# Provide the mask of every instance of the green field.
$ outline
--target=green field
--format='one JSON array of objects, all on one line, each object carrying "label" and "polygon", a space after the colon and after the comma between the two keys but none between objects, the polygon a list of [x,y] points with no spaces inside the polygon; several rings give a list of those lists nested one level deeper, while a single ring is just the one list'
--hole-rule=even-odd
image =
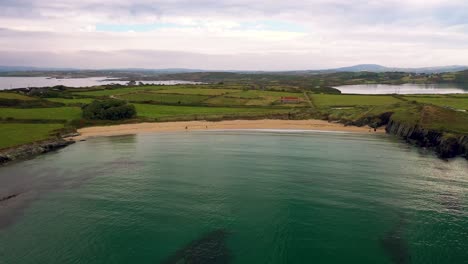
[{"label": "green field", "polygon": [[404,98],[408,100],[413,100],[422,103],[431,104],[444,107],[451,107],[457,109],[468,110],[468,96],[446,96],[440,95],[442,96],[405,96]]},{"label": "green field", "polygon": [[52,102],[56,102],[66,104],[87,104],[91,103],[94,99],[90,98],[75,98],[71,99],[67,98],[44,98],[47,100]]},{"label": "green field", "polygon": [[314,104],[318,107],[330,107],[363,106],[386,105],[397,103],[402,101],[401,100],[391,96],[371,95],[340,95],[318,94],[311,94],[310,97]]},{"label": "green field", "polygon": [[53,131],[59,129],[63,128],[63,124],[28,124],[6,123],[0,123],[0,149],[6,148],[42,140],[47,139]]},{"label": "green field", "polygon": [[261,114],[270,113],[274,113],[285,112],[285,110],[272,109],[264,108],[244,108],[222,107],[202,107],[180,106],[151,105],[147,104],[135,104],[137,111],[138,116],[142,117],[153,118],[171,117],[190,116],[195,116],[197,115],[201,117],[209,115],[229,115],[236,116]]},{"label": "green field", "polygon": [[23,95],[16,93],[0,92],[0,99],[7,99],[24,100],[26,101],[31,100],[35,100],[38,98],[35,98]]},{"label": "green field", "polygon": [[286,107],[307,106],[303,93],[278,92],[274,91],[249,90],[247,91],[241,91],[230,93],[226,95],[210,98],[203,103],[220,106],[226,105],[239,106],[270,106],[276,103],[276,105],[281,106],[285,106],[279,102],[282,97],[296,97],[302,100],[302,102],[295,104],[286,105]]},{"label": "green field", "polygon": [[30,108],[26,109],[8,108],[0,108],[0,118],[6,119],[9,118],[19,119],[36,120],[72,120],[81,118],[81,109],[78,107],[59,107],[55,108]]},{"label": "green field", "polygon": [[197,88],[196,86],[192,88],[181,88],[165,89],[156,91],[156,93],[176,94],[197,95],[212,95],[210,96],[217,95],[221,95],[238,92],[242,90],[234,89],[223,89],[203,88]]},{"label": "green field", "polygon": [[166,86],[141,86],[137,87],[127,87],[112,89],[103,89],[92,91],[73,91],[74,96],[75,95],[91,97],[107,97],[113,95],[118,95],[136,92],[141,91],[154,91],[160,89],[162,89]]},{"label": "green field", "polygon": [[164,104],[164,103],[169,104],[194,104],[199,103],[211,97],[208,96],[192,94],[161,94],[150,92],[139,92],[137,93],[125,94],[116,96],[116,98],[133,102],[150,102],[148,101],[156,102]]}]

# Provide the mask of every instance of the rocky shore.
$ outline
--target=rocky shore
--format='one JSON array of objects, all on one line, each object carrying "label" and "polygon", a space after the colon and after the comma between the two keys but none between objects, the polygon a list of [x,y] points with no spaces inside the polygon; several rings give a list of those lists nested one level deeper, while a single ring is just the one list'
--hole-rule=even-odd
[{"label": "rocky shore", "polygon": [[417,125],[411,125],[399,122],[390,118],[390,119],[386,126],[387,133],[401,137],[409,143],[422,147],[434,149],[438,156],[444,159],[462,156],[468,159],[468,135],[461,135],[450,133],[446,133],[434,130],[425,129]]},{"label": "rocky shore", "polygon": [[4,150],[0,150],[0,166],[17,160],[21,160],[33,157],[38,155],[56,150],[67,146],[75,142],[71,140],[67,140],[60,138],[56,139],[50,140],[30,144],[17,147]]}]

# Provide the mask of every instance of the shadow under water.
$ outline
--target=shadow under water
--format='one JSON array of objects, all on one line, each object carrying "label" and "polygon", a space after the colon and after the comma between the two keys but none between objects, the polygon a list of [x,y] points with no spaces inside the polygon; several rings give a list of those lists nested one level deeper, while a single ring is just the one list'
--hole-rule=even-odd
[{"label": "shadow under water", "polygon": [[79,175],[75,177],[64,177],[63,175],[68,173],[67,171],[63,172],[55,169],[49,168],[43,172],[28,171],[27,167],[12,171],[13,173],[6,173],[7,177],[2,180],[0,188],[0,230],[13,224],[23,213],[26,208],[33,202],[38,200],[44,194],[54,190],[75,188],[80,186],[89,179],[94,177],[98,172],[98,168],[94,168],[80,171]]},{"label": "shadow under water", "polygon": [[181,263],[190,264],[218,264],[231,263],[232,257],[226,242],[228,234],[224,229],[219,229],[205,234],[202,237],[191,242],[187,245],[176,252],[165,260],[160,263],[165,264],[183,264]]},{"label": "shadow under water", "polygon": [[397,224],[388,232],[385,235],[381,240],[381,245],[391,259],[393,263],[399,264],[403,264],[410,263],[411,259],[407,242],[404,238],[404,232],[406,225],[406,220],[403,214],[399,214],[399,219]]}]

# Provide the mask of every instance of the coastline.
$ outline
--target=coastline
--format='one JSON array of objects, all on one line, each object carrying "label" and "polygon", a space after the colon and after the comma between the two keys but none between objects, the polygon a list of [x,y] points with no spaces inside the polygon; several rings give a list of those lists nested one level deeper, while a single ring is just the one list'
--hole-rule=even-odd
[{"label": "coastline", "polygon": [[320,131],[334,131],[372,134],[381,133],[386,133],[384,128],[380,128],[376,130],[367,126],[362,127],[352,126],[348,126],[338,123],[332,123],[322,120],[284,120],[264,119],[262,120],[235,120],[212,122],[214,121],[190,121],[172,122],[150,123],[124,124],[120,125],[102,126],[89,127],[78,129],[79,136],[74,136],[66,139],[77,141],[84,140],[92,137],[113,136],[134,134],[143,133],[168,132],[193,131],[216,130],[231,130],[254,129],[280,129]]}]

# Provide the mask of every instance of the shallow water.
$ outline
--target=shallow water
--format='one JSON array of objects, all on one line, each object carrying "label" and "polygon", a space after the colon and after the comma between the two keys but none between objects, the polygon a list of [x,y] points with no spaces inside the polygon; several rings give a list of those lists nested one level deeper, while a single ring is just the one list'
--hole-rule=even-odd
[{"label": "shallow water", "polygon": [[346,133],[285,132],[275,131],[206,132],[146,134],[92,139],[34,159],[0,168],[0,196],[19,195],[0,204],[0,263],[175,263],[182,259],[189,263],[464,263],[468,257],[468,161],[461,159],[446,162],[386,135],[365,135]]},{"label": "shallow water", "polygon": [[[63,85],[69,87],[84,87],[104,85],[113,84],[118,84],[125,85],[129,82],[125,81],[120,81],[109,79],[106,77],[75,78],[60,79],[44,77],[0,77],[0,90],[5,90],[18,88],[39,87],[49,87],[59,85]],[[170,81],[137,81],[137,83],[141,82],[145,84],[167,85],[186,84],[196,84],[195,82],[181,81],[172,80]]]},{"label": "shallow water", "polygon": [[466,87],[454,84],[408,84],[398,85],[376,84],[364,84],[362,85],[346,85],[334,87],[334,88],[339,89],[342,93],[347,94],[449,94],[468,93],[468,87]]}]

